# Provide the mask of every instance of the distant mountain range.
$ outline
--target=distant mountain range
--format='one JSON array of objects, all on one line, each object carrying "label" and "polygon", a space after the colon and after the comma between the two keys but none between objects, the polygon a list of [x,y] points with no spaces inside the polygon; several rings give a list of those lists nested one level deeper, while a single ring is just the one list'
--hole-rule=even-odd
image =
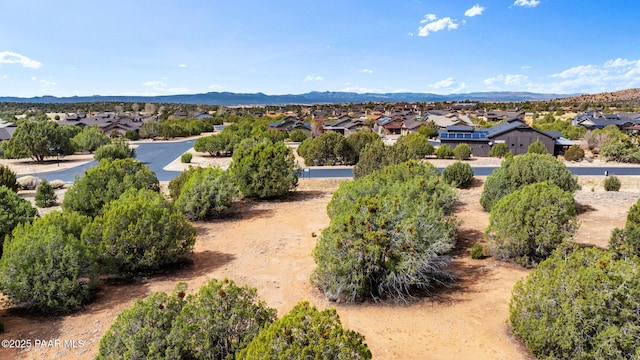
[{"label": "distant mountain range", "polygon": [[379,102],[434,102],[457,101],[508,102],[541,101],[570,97],[578,94],[548,94],[524,92],[476,92],[472,93],[443,95],[424,93],[364,93],[342,92],[312,92],[296,95],[268,95],[261,93],[248,94],[244,93],[218,92],[210,92],[202,94],[195,94],[156,96],[84,96],[62,97],[47,96],[27,98],[13,97],[0,97],[0,102],[41,103],[70,103],[93,102],[129,102],[152,103],[172,103],[235,106],[305,104],[329,104]]}]

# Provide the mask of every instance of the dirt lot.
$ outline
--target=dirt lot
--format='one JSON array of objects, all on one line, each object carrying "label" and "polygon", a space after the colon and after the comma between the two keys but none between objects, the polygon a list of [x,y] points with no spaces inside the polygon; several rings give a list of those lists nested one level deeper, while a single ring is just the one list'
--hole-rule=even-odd
[{"label": "dirt lot", "polygon": [[[134,301],[157,291],[170,292],[177,281],[186,281],[192,293],[210,278],[229,278],[240,284],[256,287],[261,298],[283,315],[301,300],[308,300],[320,308],[336,307],[345,326],[363,333],[375,359],[531,359],[530,355],[510,334],[507,325],[508,303],[513,285],[528,273],[525,269],[491,259],[473,260],[469,258],[469,249],[476,241],[483,242],[483,232],[488,223],[488,214],[482,211],[478,200],[484,182],[482,178],[476,180],[472,189],[460,191],[456,214],[463,222],[459,231],[459,246],[452,267],[459,279],[448,288],[438,289],[433,296],[408,305],[338,305],[325,301],[321,294],[310,286],[308,279],[315,265],[311,253],[321,229],[329,225],[325,207],[341,179],[301,180],[299,188],[291,198],[285,201],[240,204],[231,219],[196,223],[198,237],[192,266],[175,270],[130,284],[104,284],[93,302],[77,313],[58,317],[38,317],[0,306],[0,321],[4,323],[6,331],[1,339],[61,340],[60,346],[53,342],[51,348],[33,348],[23,351],[0,349],[0,359],[91,359],[96,355],[100,338],[123,308],[130,307]],[[640,177],[621,177],[623,191],[616,193],[603,192],[601,184],[602,177],[581,178],[583,189],[576,194],[582,225],[576,238],[578,242],[606,246],[611,228],[624,226],[627,209],[640,197]],[[64,347],[64,341],[74,340],[76,348]],[[26,198],[32,199],[34,193],[22,192]]]}]

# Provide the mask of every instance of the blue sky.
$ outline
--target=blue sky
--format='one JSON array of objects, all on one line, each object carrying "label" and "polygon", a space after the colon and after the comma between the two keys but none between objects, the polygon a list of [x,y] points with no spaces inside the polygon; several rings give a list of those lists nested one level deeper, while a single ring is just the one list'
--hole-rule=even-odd
[{"label": "blue sky", "polygon": [[640,87],[640,34],[637,23],[640,0],[603,1],[515,0],[466,1],[418,0],[296,0],[112,0],[98,1],[76,0],[3,0],[0,9],[0,96],[170,95],[224,91],[244,93],[295,94],[316,91],[465,93],[483,91],[525,91],[551,93],[594,93]]}]

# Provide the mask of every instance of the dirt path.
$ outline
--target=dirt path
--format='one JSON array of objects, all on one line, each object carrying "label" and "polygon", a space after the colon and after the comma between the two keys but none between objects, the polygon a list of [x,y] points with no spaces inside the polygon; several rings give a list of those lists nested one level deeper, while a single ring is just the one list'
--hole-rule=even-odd
[{"label": "dirt path", "polygon": [[[134,301],[157,291],[170,292],[177,281],[187,281],[190,292],[194,292],[209,279],[227,277],[240,284],[257,287],[259,296],[282,315],[288,311],[299,301],[308,300],[320,308],[336,307],[345,326],[363,333],[375,359],[530,359],[527,351],[510,335],[507,325],[509,299],[513,285],[528,273],[524,269],[491,259],[471,260],[468,249],[476,242],[483,242],[483,233],[488,223],[488,214],[482,211],[479,202],[483,181],[477,179],[472,189],[460,191],[456,214],[462,221],[459,233],[460,240],[452,267],[459,279],[455,284],[437,291],[433,296],[408,305],[338,305],[326,302],[319,292],[310,286],[309,277],[315,265],[311,253],[320,232],[329,222],[325,207],[340,180],[303,180],[297,193],[286,201],[240,204],[235,215],[228,219],[197,223],[198,237],[192,266],[175,270],[130,284],[104,284],[94,302],[78,313],[59,317],[38,317],[1,307],[0,321],[4,323],[6,331],[1,339],[61,340],[59,347],[54,341],[51,348],[33,348],[23,351],[0,349],[0,359],[92,359],[96,355],[100,338],[123,308],[130,307]],[[605,246],[612,227],[623,226],[626,212],[639,196],[637,180],[623,179],[623,193],[607,193],[586,187],[575,195],[580,205],[582,226],[577,237],[578,242]],[[64,347],[64,341],[74,341],[76,348]]]}]

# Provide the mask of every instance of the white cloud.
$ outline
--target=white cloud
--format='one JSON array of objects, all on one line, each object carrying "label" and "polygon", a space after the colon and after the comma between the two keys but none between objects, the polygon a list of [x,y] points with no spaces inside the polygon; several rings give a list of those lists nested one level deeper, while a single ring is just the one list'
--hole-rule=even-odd
[{"label": "white cloud", "polygon": [[185,68],[188,66],[185,64],[179,64],[178,67],[181,68]]},{"label": "white cloud", "polygon": [[314,81],[322,81],[325,79],[321,76],[315,75],[307,75],[304,80],[305,82]]},{"label": "white cloud", "polygon": [[37,79],[37,77],[36,76],[32,76],[31,80],[34,81],[38,80]]},{"label": "white cloud", "polygon": [[433,89],[442,91],[450,93],[458,93],[463,90],[467,88],[466,84],[464,82],[458,83],[454,78],[450,77],[448,78],[429,85],[430,88]]},{"label": "white cloud", "polygon": [[532,68],[533,67],[528,65],[525,65],[521,66],[522,71],[523,70],[527,70]]},{"label": "white cloud", "polygon": [[605,73],[605,71],[601,69],[596,66],[590,65],[581,65],[562,71],[561,73],[553,74],[552,73],[551,77],[556,78],[562,78],[564,79],[569,78],[590,76],[597,75],[601,75]]},{"label": "white cloud", "polygon": [[345,92],[366,93],[382,93],[385,92],[379,89],[362,87],[355,85],[352,84],[348,82],[343,85],[346,86],[339,91],[343,91]]},{"label": "white cloud", "polygon": [[515,6],[528,7],[535,7],[540,4],[540,0],[515,0],[514,4]]},{"label": "white cloud", "polygon": [[208,86],[208,89],[213,90],[221,90],[225,88],[221,85],[215,84],[213,84]]},{"label": "white cloud", "polygon": [[43,64],[40,62],[31,59],[23,55],[13,52],[8,51],[0,52],[0,64],[19,64],[23,67],[27,68],[36,69],[40,68]]},{"label": "white cloud", "polygon": [[505,75],[501,74],[493,78],[489,78],[482,81],[487,85],[491,86],[499,84],[510,85],[521,85],[525,83],[528,79],[528,77],[524,75],[515,75],[509,74]]},{"label": "white cloud", "polygon": [[6,76],[8,75],[4,74],[0,76],[0,79],[5,79],[8,77]]},{"label": "white cloud", "polygon": [[479,5],[480,4],[475,4],[473,7],[465,11],[464,15],[468,17],[472,17],[477,16],[482,14],[485,9],[485,8]]},{"label": "white cloud", "polygon": [[363,73],[372,74],[373,72],[373,70],[367,69],[362,69],[361,72]]},{"label": "white cloud", "polygon": [[612,60],[608,60],[604,65],[605,68],[612,68],[623,67],[632,66],[638,64],[638,60],[634,61],[630,61],[626,59],[616,58],[618,59]]},{"label": "white cloud", "polygon": [[437,17],[433,14],[427,14],[423,20],[422,19],[420,23],[425,25],[418,27],[418,36],[425,37],[429,35],[430,33],[445,30],[454,30],[458,28],[459,24],[454,20],[449,17],[447,17],[437,20]]},{"label": "white cloud", "polygon": [[166,88],[167,84],[161,81],[148,81],[143,84],[143,85],[148,87],[157,88],[155,89],[162,88]]},{"label": "white cloud", "polygon": [[45,80],[40,80],[40,91],[43,92],[51,94],[52,93],[57,92],[56,83],[57,82]]}]

